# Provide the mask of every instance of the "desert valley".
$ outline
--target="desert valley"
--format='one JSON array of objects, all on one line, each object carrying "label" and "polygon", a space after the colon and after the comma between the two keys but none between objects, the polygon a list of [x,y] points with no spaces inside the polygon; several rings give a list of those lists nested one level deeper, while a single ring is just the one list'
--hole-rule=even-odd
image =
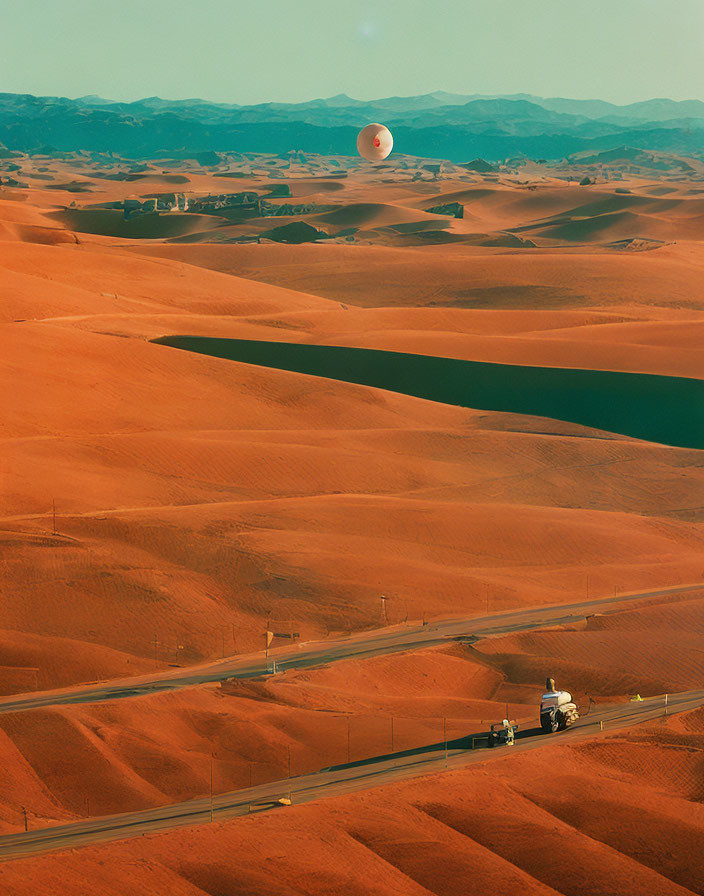
[{"label": "desert valley", "polygon": [[[448,162],[397,153],[379,165],[339,154],[225,152],[139,160],[108,152],[4,151],[0,164],[0,293],[3,400],[0,532],[0,859],[0,892],[49,896],[288,894],[464,894],[508,887],[525,894],[702,894],[704,833],[704,708],[668,714],[662,695],[700,691],[704,672],[704,162],[690,154],[627,148],[547,160]],[[639,725],[616,721],[516,744],[513,751],[468,751],[467,739],[506,717],[534,729],[546,673],[572,690],[587,720],[641,697],[653,711]],[[68,849],[21,847],[23,835],[120,813],[140,812],[205,799],[196,823],[67,841]],[[372,759],[407,756],[436,745],[428,767],[296,802],[294,779]],[[214,812],[222,795],[280,782],[292,805],[245,799],[247,818]],[[320,642],[353,646],[348,657],[295,658]],[[476,385],[470,397],[447,389],[464,378]],[[535,610],[539,624],[501,625]],[[93,692],[120,682],[113,700]],[[559,850],[561,862],[544,862],[545,850]]]}]

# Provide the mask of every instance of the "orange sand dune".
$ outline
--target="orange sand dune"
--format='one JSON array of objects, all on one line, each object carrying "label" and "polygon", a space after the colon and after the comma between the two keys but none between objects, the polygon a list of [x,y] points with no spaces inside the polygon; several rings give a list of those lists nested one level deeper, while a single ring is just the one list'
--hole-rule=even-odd
[{"label": "orange sand dune", "polygon": [[[702,601],[689,599],[666,606],[629,611],[546,632],[493,639],[472,647],[435,648],[416,653],[349,661],[317,670],[291,671],[260,681],[238,681],[183,690],[178,693],[83,706],[68,706],[0,716],[0,754],[5,770],[31,779],[31,792],[9,794],[0,813],[0,823],[8,832],[22,825],[21,806],[29,810],[35,827],[77,817],[129,811],[207,795],[212,755],[214,791],[218,793],[286,777],[289,772],[302,775],[337,763],[412,749],[486,730],[489,724],[507,715],[525,728],[534,728],[546,668],[570,685],[583,711],[588,714],[590,694],[623,700],[628,693],[696,686],[701,676],[701,660],[684,645],[679,668],[654,667],[651,623],[656,616],[663,631],[672,636],[701,621]],[[696,759],[692,758],[661,774],[660,785],[697,796]],[[56,754],[55,743],[63,742],[78,770]],[[677,717],[671,723],[686,734],[691,730],[685,718]],[[633,735],[647,755],[649,742],[638,729]],[[619,763],[632,772],[639,770],[637,757],[629,766],[626,752]]]},{"label": "orange sand dune", "polygon": [[[142,893],[147,886],[152,894],[195,894],[236,891],[262,895],[275,892],[313,896],[336,891],[368,892],[371,880],[375,893],[433,894],[455,896],[466,893],[468,880],[482,891],[511,886],[523,893],[581,895],[587,881],[595,893],[616,896],[637,890],[674,896],[700,892],[704,883],[699,865],[690,859],[701,851],[701,808],[697,800],[696,756],[690,753],[702,731],[701,713],[629,734],[606,735],[581,745],[549,747],[527,755],[511,754],[484,764],[327,801],[233,821],[5,864],[0,870],[4,891],[11,896],[25,896],[28,873],[37,896],[52,895],[59,879],[67,896],[85,892],[86,885],[105,896]],[[559,854],[560,861],[545,860]]]},{"label": "orange sand dune", "polygon": [[397,224],[420,221],[433,221],[440,226],[449,221],[438,215],[432,215],[413,209],[407,209],[391,205],[371,203],[351,203],[341,207],[337,210],[324,213],[318,216],[317,220],[322,224],[328,224],[345,227],[361,227],[368,228],[383,225]]},{"label": "orange sand dune", "polygon": [[[297,162],[283,173],[293,196],[336,211],[299,217],[358,233],[304,246],[216,242],[270,229],[282,220],[258,218],[233,226],[173,213],[140,223],[142,234],[76,233],[71,222],[95,204],[178,190],[191,197],[272,188],[265,159],[248,165],[247,178],[223,178],[190,162],[131,181],[92,178],[92,163],[22,158],[24,170],[50,166],[54,180],[0,191],[2,381],[0,690],[9,693],[121,676],[263,648],[266,619],[305,638],[437,616],[479,613],[702,581],[702,453],[647,443],[556,421],[446,406],[380,390],[189,354],[147,340],[174,333],[362,346],[488,361],[702,376],[702,203],[697,180],[625,178],[587,188],[565,186],[548,167],[467,180],[360,168],[335,181],[311,176],[326,169]],[[691,857],[701,851],[701,712],[645,730],[504,759],[468,770],[270,815],[0,867],[2,893],[64,894],[165,894],[369,892],[459,894],[512,888],[523,893],[608,894],[701,892],[704,881]],[[359,757],[389,750],[391,714],[399,747],[436,741],[442,715],[457,735],[509,714],[532,720],[543,679],[549,672],[583,700],[692,687],[702,678],[702,601],[697,593],[686,600],[463,648],[362,661],[252,683],[1,717],[0,823],[8,830],[35,825],[205,794],[214,750],[216,789],[283,776],[291,752],[294,774],[346,759],[348,711],[351,753]],[[427,213],[426,209],[457,200],[466,207],[462,220]],[[203,243],[164,242],[185,226]],[[560,866],[543,858],[553,847],[566,856]],[[80,180],[87,192],[50,189]]]},{"label": "orange sand dune", "polygon": [[[64,707],[0,716],[0,754],[5,771],[32,777],[33,795],[8,794],[0,812],[0,824],[10,831],[20,823],[22,805],[30,811],[36,826],[76,817],[134,810],[202,796],[209,791],[210,758],[214,753],[214,788],[220,792],[287,777],[290,756],[292,774],[304,774],[333,764],[419,747],[442,740],[444,730],[450,740],[484,728],[508,712],[532,727],[540,688],[524,687],[519,700],[496,695],[503,682],[502,674],[470,657],[465,648],[452,648],[352,662],[325,669],[288,673],[260,682],[235,682],[185,690],[172,694],[84,706]],[[65,744],[65,753],[57,757],[56,742]]]},{"label": "orange sand dune", "polygon": [[[542,670],[548,666],[555,670],[556,679],[570,681],[573,691],[584,704],[588,696],[596,694],[608,697],[639,693],[643,696],[695,688],[704,671],[704,657],[699,646],[704,615],[704,604],[700,598],[672,605],[634,610],[615,615],[591,617],[583,630],[533,633],[484,642],[476,649],[491,665],[515,682],[534,685],[540,683]],[[676,654],[677,662],[670,660]]]},{"label": "orange sand dune", "polygon": [[466,248],[421,250],[368,247],[361,253],[357,247],[344,245],[298,246],[136,246],[132,251],[186,261],[191,264],[276,284],[283,283],[297,289],[362,306],[421,305],[539,309],[610,307],[640,309],[643,314],[651,304],[675,311],[679,307],[696,311],[698,299],[697,284],[703,267],[699,246],[679,243],[647,253],[633,254],[612,251],[571,253],[542,250],[507,254]]}]

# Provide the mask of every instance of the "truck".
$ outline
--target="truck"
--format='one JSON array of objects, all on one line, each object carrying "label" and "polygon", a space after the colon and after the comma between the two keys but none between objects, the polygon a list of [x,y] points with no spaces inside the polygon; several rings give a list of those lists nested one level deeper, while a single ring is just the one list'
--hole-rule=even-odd
[{"label": "truck", "polygon": [[571,695],[568,691],[556,690],[554,679],[546,678],[546,691],[542,696],[540,707],[540,725],[543,731],[553,733],[565,729],[573,724],[579,717],[578,708]]}]

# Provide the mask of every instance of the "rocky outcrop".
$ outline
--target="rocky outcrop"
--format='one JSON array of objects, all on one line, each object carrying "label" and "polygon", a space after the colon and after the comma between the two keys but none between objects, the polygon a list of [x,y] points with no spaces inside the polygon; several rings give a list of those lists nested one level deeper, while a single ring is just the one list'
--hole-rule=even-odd
[{"label": "rocky outcrop", "polygon": [[295,204],[285,203],[278,205],[262,200],[260,202],[260,216],[263,217],[290,216],[288,217],[310,214],[317,211],[321,211],[322,207],[317,206],[314,204]]},{"label": "rocky outcrop", "polygon": [[481,158],[477,158],[469,162],[459,165],[464,169],[481,173],[497,172],[497,168]]},{"label": "rocky outcrop", "polygon": [[15,187],[23,189],[28,189],[30,185],[26,182],[22,182],[10,176],[4,178],[0,177],[0,186],[8,186]]},{"label": "rocky outcrop", "polygon": [[453,202],[425,209],[428,212],[434,214],[444,215],[457,218],[464,218],[464,206],[458,202]]},{"label": "rocky outcrop", "polygon": [[297,221],[275,228],[270,231],[261,233],[260,237],[284,243],[293,243],[297,244],[330,238],[328,234],[303,221]]}]

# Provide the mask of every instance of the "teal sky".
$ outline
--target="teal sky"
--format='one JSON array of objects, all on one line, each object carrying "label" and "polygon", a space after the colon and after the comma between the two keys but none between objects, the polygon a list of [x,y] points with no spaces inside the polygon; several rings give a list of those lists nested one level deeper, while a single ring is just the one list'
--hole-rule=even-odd
[{"label": "teal sky", "polygon": [[231,103],[295,102],[344,92],[359,99],[425,93],[438,89],[461,93],[516,93],[604,99],[622,104],[657,97],[704,99],[704,0],[487,0],[347,0],[14,0],[0,0],[0,91],[76,97],[90,93],[124,101],[154,95],[173,99],[195,97]]}]

